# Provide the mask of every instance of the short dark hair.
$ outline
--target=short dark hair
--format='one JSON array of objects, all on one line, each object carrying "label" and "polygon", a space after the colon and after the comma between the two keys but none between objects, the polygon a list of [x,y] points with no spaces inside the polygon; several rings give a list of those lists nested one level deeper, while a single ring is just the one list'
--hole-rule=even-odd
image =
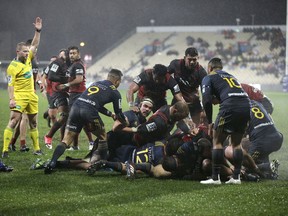
[{"label": "short dark hair", "polygon": [[172,156],[165,156],[163,159],[162,168],[163,166],[164,170],[169,171],[171,172],[176,171],[177,167],[177,163],[174,157]]},{"label": "short dark hair", "polygon": [[76,46],[72,46],[68,47],[68,52],[71,50],[77,50],[78,53],[80,53],[80,51],[78,47]]},{"label": "short dark hair", "polygon": [[162,76],[162,77],[166,75],[168,72],[168,71],[167,67],[161,64],[157,64],[153,67],[154,71],[153,69],[153,74],[157,76]]},{"label": "short dark hair", "polygon": [[208,149],[206,148],[212,149],[212,143],[206,138],[200,138],[197,142],[197,143],[199,150],[200,153],[203,153],[204,149]]},{"label": "short dark hair", "polygon": [[220,58],[216,57],[214,58],[213,58],[209,61],[208,65],[210,65],[212,69],[218,68],[216,69],[222,69],[223,68],[222,61]]},{"label": "short dark hair", "polygon": [[122,79],[120,78],[124,75],[123,74],[120,70],[116,69],[111,69],[108,74],[108,78],[116,79],[117,80]]},{"label": "short dark hair", "polygon": [[196,48],[192,47],[190,47],[186,49],[185,52],[185,56],[190,55],[191,57],[198,56],[198,52]]},{"label": "short dark hair", "polygon": [[184,143],[182,139],[182,135],[180,134],[181,135],[175,134],[177,135],[174,135],[168,138],[166,146],[166,154],[167,156],[171,156],[177,153],[177,151],[182,144]]}]

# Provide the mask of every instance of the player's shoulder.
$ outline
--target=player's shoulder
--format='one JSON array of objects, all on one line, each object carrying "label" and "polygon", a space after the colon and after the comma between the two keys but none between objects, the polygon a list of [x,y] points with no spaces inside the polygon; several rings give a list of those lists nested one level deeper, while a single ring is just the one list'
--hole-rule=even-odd
[{"label": "player's shoulder", "polygon": [[23,67],[23,63],[19,61],[15,60],[12,60],[9,65],[7,69],[7,71],[16,70],[18,69],[16,68],[22,68]]},{"label": "player's shoulder", "polygon": [[84,69],[84,65],[82,61],[78,60],[80,61],[76,61],[71,65],[75,68],[79,68]]},{"label": "player's shoulder", "polygon": [[184,64],[184,59],[175,59],[171,61],[168,67],[169,74],[170,73],[175,73],[176,69],[177,71],[180,70],[180,66],[183,61]]}]

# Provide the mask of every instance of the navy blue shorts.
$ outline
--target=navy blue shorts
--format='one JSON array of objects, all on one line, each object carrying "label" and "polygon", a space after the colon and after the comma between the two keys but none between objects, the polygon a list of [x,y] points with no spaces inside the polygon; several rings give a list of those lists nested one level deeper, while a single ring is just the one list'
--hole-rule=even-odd
[{"label": "navy blue shorts", "polygon": [[214,128],[215,130],[225,132],[230,134],[233,133],[240,133],[244,134],[245,131],[247,127],[247,124],[250,119],[250,109],[249,107],[245,108],[242,107],[241,109],[227,109],[220,110],[215,121]]},{"label": "navy blue shorts", "polygon": [[281,148],[283,141],[283,135],[279,132],[276,131],[276,132],[266,134],[265,136],[262,136],[256,139],[251,141],[252,144],[251,145],[249,148],[249,153],[251,156],[254,152],[258,151],[261,155],[263,155],[267,156],[273,152],[277,151]]},{"label": "navy blue shorts", "polygon": [[80,133],[83,127],[85,126],[89,126],[88,130],[92,131],[99,130],[104,130],[105,132],[104,125],[104,124],[98,113],[95,109],[91,108],[88,107],[90,106],[83,106],[83,104],[78,104],[78,102],[75,102],[70,111],[69,114],[66,127],[69,131],[74,131],[72,132]]}]

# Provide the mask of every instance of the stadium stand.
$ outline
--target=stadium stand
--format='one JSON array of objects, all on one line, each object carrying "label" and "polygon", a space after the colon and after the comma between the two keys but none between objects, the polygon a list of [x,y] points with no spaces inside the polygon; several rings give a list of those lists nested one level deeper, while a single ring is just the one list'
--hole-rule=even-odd
[{"label": "stadium stand", "polygon": [[208,60],[215,56],[219,56],[225,61],[226,69],[237,77],[242,82],[258,83],[262,85],[280,85],[282,79],[285,73],[285,39],[283,35],[284,27],[280,26],[263,27],[259,26],[253,28],[244,26],[240,28],[237,26],[207,27],[152,27],[139,27],[136,32],[121,43],[119,45],[96,61],[92,66],[88,68],[88,79],[101,79],[105,77],[110,68],[117,68],[123,71],[126,82],[130,81],[144,69],[151,67],[157,63],[168,65],[172,59],[183,57],[185,49],[189,46],[193,46],[197,48],[200,54],[200,58],[199,62],[205,67]]}]

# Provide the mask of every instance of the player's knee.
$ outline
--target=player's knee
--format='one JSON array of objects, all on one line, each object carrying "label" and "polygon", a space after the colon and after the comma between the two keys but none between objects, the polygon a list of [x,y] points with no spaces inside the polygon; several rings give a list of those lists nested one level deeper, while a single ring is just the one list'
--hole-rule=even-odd
[{"label": "player's knee", "polygon": [[203,173],[207,174],[211,173],[212,168],[212,164],[210,159],[204,159],[202,162],[202,169]]},{"label": "player's knee", "polygon": [[68,117],[68,113],[64,112],[60,112],[62,113],[59,113],[59,117],[60,116],[58,121],[63,124],[64,123],[67,121]]}]

